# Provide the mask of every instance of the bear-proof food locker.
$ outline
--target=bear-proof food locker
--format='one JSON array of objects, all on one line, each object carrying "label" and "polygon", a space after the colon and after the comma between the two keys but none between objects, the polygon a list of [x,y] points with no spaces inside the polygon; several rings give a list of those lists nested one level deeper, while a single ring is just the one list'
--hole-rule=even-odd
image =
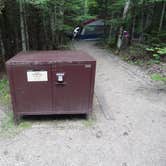
[{"label": "bear-proof food locker", "polygon": [[69,114],[89,114],[92,110],[92,106],[94,89],[96,62],[92,57],[85,53],[81,51],[31,51],[33,52],[20,53],[15,56],[6,62],[6,66],[9,79],[12,102],[15,121],[17,123],[21,116],[26,115],[34,115]]}]

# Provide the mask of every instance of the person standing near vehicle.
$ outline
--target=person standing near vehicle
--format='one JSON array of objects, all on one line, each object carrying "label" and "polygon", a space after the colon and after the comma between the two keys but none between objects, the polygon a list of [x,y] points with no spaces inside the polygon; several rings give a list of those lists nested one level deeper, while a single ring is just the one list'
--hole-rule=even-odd
[{"label": "person standing near vehicle", "polygon": [[129,35],[128,31],[124,30],[123,33],[122,41],[123,41],[122,47],[125,48],[127,48],[129,44]]},{"label": "person standing near vehicle", "polygon": [[80,31],[80,27],[78,26],[74,29],[73,33],[73,37],[72,40],[76,39],[77,38]]}]

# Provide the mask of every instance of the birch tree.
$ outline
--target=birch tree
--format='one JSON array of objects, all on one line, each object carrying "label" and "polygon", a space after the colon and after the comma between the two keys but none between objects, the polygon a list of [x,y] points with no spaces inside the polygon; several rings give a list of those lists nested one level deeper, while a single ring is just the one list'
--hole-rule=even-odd
[{"label": "birch tree", "polygon": [[[117,46],[118,52],[119,54],[122,45],[123,35],[124,26],[122,25],[120,28],[118,37]],[[122,20],[125,20],[127,15],[127,13],[129,9],[131,1],[130,0],[126,0],[123,13]]]},{"label": "birch tree", "polygon": [[166,7],[166,1],[163,1],[163,6],[160,20],[159,29],[159,33],[162,29],[162,27],[165,13]]}]

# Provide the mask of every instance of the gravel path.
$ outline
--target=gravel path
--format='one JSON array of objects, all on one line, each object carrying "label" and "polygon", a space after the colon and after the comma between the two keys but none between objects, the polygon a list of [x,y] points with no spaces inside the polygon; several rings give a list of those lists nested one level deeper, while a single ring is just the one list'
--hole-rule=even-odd
[{"label": "gravel path", "polygon": [[58,120],[49,119],[40,121],[38,120],[34,121],[31,128],[25,130],[13,138],[0,138],[0,166],[79,166],[166,166],[166,134],[165,130],[166,126],[166,91],[164,86],[154,84],[142,70],[137,67],[127,64],[107,51],[96,47],[92,42],[80,42],[74,44],[75,49],[80,49],[86,51],[97,60],[97,65],[96,82],[94,104],[94,112],[92,118],[88,122],[83,118],[78,118],[78,117],[68,120],[64,119]]}]

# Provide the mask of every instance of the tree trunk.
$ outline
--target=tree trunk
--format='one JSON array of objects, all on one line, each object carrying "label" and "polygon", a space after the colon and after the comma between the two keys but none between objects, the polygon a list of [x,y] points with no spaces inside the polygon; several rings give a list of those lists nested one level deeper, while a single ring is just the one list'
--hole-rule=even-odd
[{"label": "tree trunk", "polygon": [[44,36],[43,42],[44,42],[43,48],[44,50],[48,49],[48,46],[50,42],[48,38],[47,28],[46,17],[45,19],[45,14],[43,11],[43,16],[42,20],[43,24]]},{"label": "tree trunk", "polygon": [[57,17],[58,10],[56,4],[54,7],[54,24],[55,28],[54,26],[55,39],[54,48],[56,48],[56,50],[59,46],[59,30],[58,32],[59,28],[57,27],[61,26],[59,24],[58,19],[61,19]]},{"label": "tree trunk", "polygon": [[5,50],[4,43],[2,38],[2,34],[1,33],[2,33],[0,28],[0,52],[0,53],[2,57],[3,64],[5,64]]},{"label": "tree trunk", "polygon": [[84,16],[86,16],[88,12],[88,0],[84,0]]},{"label": "tree trunk", "polygon": [[27,51],[26,42],[26,37],[25,28],[24,17],[24,13],[23,0],[19,0],[19,4],[20,14],[20,21],[21,35],[22,45],[22,49],[23,51]]},{"label": "tree trunk", "polygon": [[[117,53],[119,53],[122,45],[123,37],[123,32],[124,28],[125,27],[121,26],[119,32],[117,44],[117,49],[118,49]],[[123,15],[122,19],[125,20],[127,15],[128,9],[129,11],[130,4],[130,0],[127,0],[125,4],[124,11],[123,10]]]},{"label": "tree trunk", "polygon": [[[29,49],[29,38],[28,27],[26,13],[26,7],[28,7],[24,5],[23,12],[24,10],[24,19],[25,29],[26,43],[26,47],[28,51]],[[25,4],[25,0],[24,0],[24,4]]]},{"label": "tree trunk", "polygon": [[[109,43],[112,39],[112,33],[113,27],[112,22],[109,28],[108,41]],[[113,19],[113,15],[114,16],[112,12],[111,14],[111,19]]]},{"label": "tree trunk", "polygon": [[112,38],[112,25],[110,25],[109,34],[108,41],[110,42]]},{"label": "tree trunk", "polygon": [[131,42],[134,38],[135,30],[136,20],[136,16],[133,17],[132,29],[131,38]]},{"label": "tree trunk", "polygon": [[26,45],[28,51],[30,49],[29,42],[29,36],[28,29],[27,20],[25,18],[25,26],[26,40]]},{"label": "tree trunk", "polygon": [[143,0],[142,2],[141,15],[141,33],[139,41],[141,42],[144,41],[144,11],[145,1]]},{"label": "tree trunk", "polygon": [[104,3],[105,4],[104,7],[105,12],[104,13],[104,38],[106,41],[107,38],[107,34],[108,36],[107,31],[108,33],[107,28],[107,21],[106,23],[108,12],[108,0],[105,0]]},{"label": "tree trunk", "polygon": [[60,7],[60,26],[59,24],[60,28],[60,32],[61,30],[60,37],[60,45],[63,45],[64,41],[64,34],[63,30],[64,20],[64,10],[65,2],[66,1],[62,0]]},{"label": "tree trunk", "polygon": [[51,43],[52,46],[52,50],[54,48],[55,38],[55,28],[54,15],[54,9],[52,9],[50,13],[50,17],[51,31],[51,37],[52,45]]},{"label": "tree trunk", "polygon": [[159,29],[159,33],[162,29],[162,27],[165,13],[166,6],[166,2],[164,0],[163,5],[162,12],[160,20]]}]

